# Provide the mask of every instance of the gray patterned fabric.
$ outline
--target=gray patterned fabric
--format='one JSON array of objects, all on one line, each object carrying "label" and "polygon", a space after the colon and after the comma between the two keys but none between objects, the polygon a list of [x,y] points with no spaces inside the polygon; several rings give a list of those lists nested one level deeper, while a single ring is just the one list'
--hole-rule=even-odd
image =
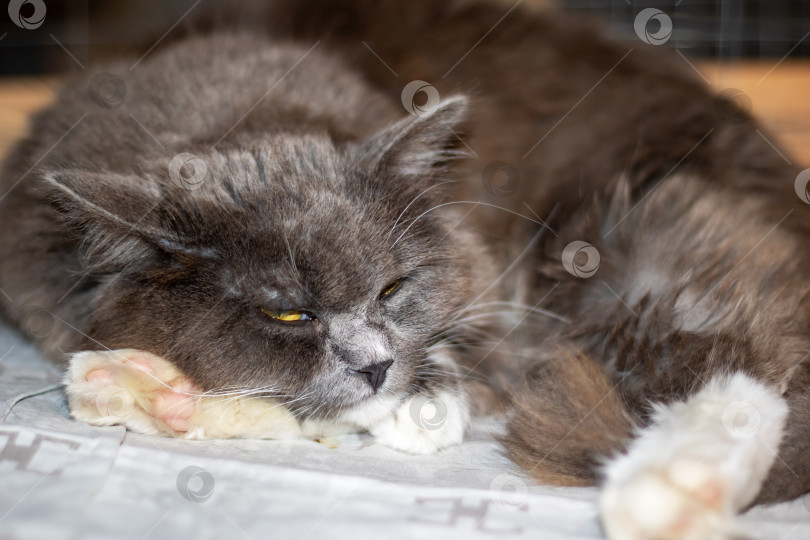
[{"label": "gray patterned fabric", "polygon": [[[260,441],[254,440],[184,441],[136,435],[119,428],[92,428],[69,419],[58,368],[42,359],[31,346],[6,327],[0,329],[0,483],[0,540],[47,539],[206,539],[241,538],[249,540],[383,537],[387,539],[505,538],[582,539],[602,538],[596,515],[596,490],[534,486],[504,455],[491,435],[501,428],[493,419],[477,420],[466,443],[433,456],[408,456],[377,445],[361,434],[338,438],[337,448],[310,441]],[[799,501],[750,512],[744,519],[751,537],[772,540],[800,540],[810,538],[810,497]]]}]

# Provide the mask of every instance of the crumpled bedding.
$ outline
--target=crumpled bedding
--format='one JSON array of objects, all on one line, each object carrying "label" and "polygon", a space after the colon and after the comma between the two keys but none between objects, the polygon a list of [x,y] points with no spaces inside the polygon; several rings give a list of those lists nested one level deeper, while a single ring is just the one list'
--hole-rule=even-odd
[{"label": "crumpled bedding", "polygon": [[[60,384],[61,372],[8,327],[0,327],[0,540],[64,539],[269,539],[301,540],[325,538],[448,539],[534,538],[556,540],[603,538],[596,515],[596,489],[538,487],[506,458],[493,436],[503,428],[496,418],[477,419],[465,443],[432,456],[409,456],[373,443],[367,435],[347,435],[328,442],[239,440],[185,441],[137,435],[118,427],[95,428],[71,420]],[[765,540],[810,540],[810,496],[799,500],[749,512],[742,520],[748,536]]]}]

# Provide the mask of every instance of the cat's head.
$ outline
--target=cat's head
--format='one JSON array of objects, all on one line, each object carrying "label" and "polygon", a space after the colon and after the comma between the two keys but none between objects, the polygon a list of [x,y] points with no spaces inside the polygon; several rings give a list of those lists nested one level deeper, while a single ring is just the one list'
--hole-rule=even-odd
[{"label": "cat's head", "polygon": [[[455,328],[457,315],[474,299],[490,269],[486,254],[457,216],[454,205],[443,206],[442,183],[448,182],[450,161],[458,154],[456,131],[464,113],[465,100],[456,98],[444,101],[430,116],[404,119],[361,141],[335,143],[325,135],[280,135],[257,142],[250,147],[224,151],[192,149],[197,158],[183,157],[187,164],[146,164],[130,173],[63,171],[47,175],[54,203],[84,240],[83,250],[90,281],[97,287],[87,335],[110,348],[140,348],[168,358],[205,389],[254,389],[287,399],[294,411],[327,416],[373,399],[396,399],[435,382],[450,367],[442,365],[441,339],[464,339]],[[81,346],[99,348],[91,341]]]}]

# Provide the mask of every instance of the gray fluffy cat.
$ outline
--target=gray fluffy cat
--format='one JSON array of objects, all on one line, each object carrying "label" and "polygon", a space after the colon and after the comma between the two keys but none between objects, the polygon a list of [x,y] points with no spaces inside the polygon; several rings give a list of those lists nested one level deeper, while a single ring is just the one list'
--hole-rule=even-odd
[{"label": "gray fluffy cat", "polygon": [[[368,430],[379,442],[409,452],[431,452],[461,441],[474,402],[482,412],[506,406],[510,427],[504,442],[511,456],[543,483],[603,486],[600,509],[610,539],[721,538],[736,534],[734,515],[753,504],[793,498],[810,490],[810,368],[810,287],[802,276],[810,263],[806,180],[760,137],[750,116],[696,82],[681,59],[642,44],[607,41],[597,29],[554,13],[534,14],[477,2],[395,3],[306,1],[245,4],[196,20],[141,62],[114,63],[69,83],[7,160],[2,174],[0,286],[13,300],[2,299],[4,314],[56,358],[72,353],[67,382],[73,415],[94,424],[119,423],[143,432],[188,437],[317,435],[341,429]],[[109,395],[124,396],[124,407],[111,408]],[[47,335],[35,331],[44,318],[53,324]]]}]

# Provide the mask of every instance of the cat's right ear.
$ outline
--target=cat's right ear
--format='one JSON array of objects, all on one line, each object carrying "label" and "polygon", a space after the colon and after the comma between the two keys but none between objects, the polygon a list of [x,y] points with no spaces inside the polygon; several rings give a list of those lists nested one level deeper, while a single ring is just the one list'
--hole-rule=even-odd
[{"label": "cat's right ear", "polygon": [[366,166],[371,166],[375,177],[396,177],[410,180],[423,179],[429,180],[439,176],[446,171],[454,160],[468,155],[461,150],[462,142],[458,134],[463,133],[468,100],[462,96],[455,96],[442,101],[429,112],[420,112],[397,122],[368,138],[360,147],[362,163]]},{"label": "cat's right ear", "polygon": [[86,264],[98,269],[119,267],[123,264],[131,264],[138,259],[145,260],[158,251],[166,251],[165,246],[180,246],[178,239],[161,227],[157,212],[164,195],[158,182],[135,175],[125,175],[78,170],[60,170],[43,174],[43,194],[58,212],[66,226],[82,237]]},{"label": "cat's right ear", "polygon": [[148,223],[142,223],[163,196],[158,184],[134,175],[125,175],[78,170],[62,170],[45,173],[42,177],[45,183],[46,197],[70,221],[81,225],[88,221],[104,223],[109,226],[127,229],[137,229],[136,224],[148,229]]}]

